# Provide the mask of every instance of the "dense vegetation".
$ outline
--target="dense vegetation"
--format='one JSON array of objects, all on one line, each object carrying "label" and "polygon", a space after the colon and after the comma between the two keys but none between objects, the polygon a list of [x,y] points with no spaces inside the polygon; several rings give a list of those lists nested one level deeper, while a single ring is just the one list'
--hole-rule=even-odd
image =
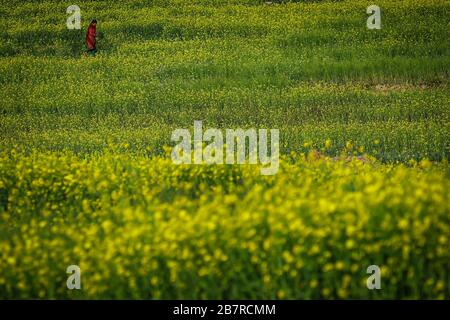
[{"label": "dense vegetation", "polygon": [[[230,1],[208,0],[75,1],[81,8],[83,30],[67,30],[67,3],[50,1],[1,1],[0,24],[0,298],[364,298],[450,298],[448,241],[450,234],[448,197],[449,121],[449,74],[450,66],[448,20],[449,3],[442,0],[375,1],[382,9],[382,30],[368,30],[366,9],[373,1],[285,1],[280,4],[256,0]],[[202,120],[207,128],[280,128],[282,167],[276,176],[262,178],[252,166],[175,166],[164,154],[174,128],[192,128],[194,120]],[[85,28],[92,18],[98,19],[98,57],[83,58]],[[82,291],[67,291],[65,268],[71,264],[79,264],[83,272]],[[370,291],[365,287],[366,269],[369,264],[381,265],[383,290]]]},{"label": "dense vegetation", "polygon": [[306,2],[267,5],[257,1],[194,1],[133,1],[116,3],[83,1],[78,3],[82,11],[83,28],[93,16],[99,21],[98,58],[89,60],[82,58],[84,30],[68,30],[65,25],[65,4],[50,2],[29,2],[1,6],[2,19],[0,55],[1,109],[1,145],[19,144],[34,148],[57,150],[68,148],[79,153],[103,149],[109,138],[116,142],[127,142],[134,149],[161,153],[162,146],[170,144],[170,133],[177,127],[191,127],[194,119],[201,119],[209,127],[277,127],[281,130],[284,151],[303,150],[305,144],[318,148],[329,138],[335,147],[331,151],[336,153],[350,140],[386,160],[420,159],[425,157],[435,160],[448,158],[448,72],[450,63],[446,10],[450,6],[442,1],[379,1],[383,11],[381,30],[366,30],[366,1]]}]

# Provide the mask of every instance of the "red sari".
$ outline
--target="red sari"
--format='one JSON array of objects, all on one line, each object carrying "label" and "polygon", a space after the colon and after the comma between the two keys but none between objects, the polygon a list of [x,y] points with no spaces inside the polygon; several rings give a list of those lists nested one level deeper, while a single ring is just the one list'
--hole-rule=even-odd
[{"label": "red sari", "polygon": [[92,24],[90,24],[87,30],[86,35],[86,45],[88,50],[92,50],[95,49],[96,45],[96,26]]}]

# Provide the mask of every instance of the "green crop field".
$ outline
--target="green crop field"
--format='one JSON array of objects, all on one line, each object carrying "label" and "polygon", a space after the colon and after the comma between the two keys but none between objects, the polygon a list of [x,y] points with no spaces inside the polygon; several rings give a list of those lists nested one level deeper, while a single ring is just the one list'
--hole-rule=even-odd
[{"label": "green crop field", "polygon": [[[449,189],[450,85],[449,2],[442,0],[381,0],[303,1],[213,0],[33,1],[1,0],[0,29],[0,298],[151,298],[231,299],[390,298],[450,298],[450,212]],[[176,165],[170,160],[171,134],[178,127],[192,130],[195,120],[202,120],[204,128],[237,128],[280,129],[280,169],[274,176],[261,176],[254,165]],[[83,57],[86,28],[94,17],[98,21],[97,56]],[[380,265],[382,290],[369,290],[366,286],[367,266]],[[366,8],[373,3],[381,7],[381,30],[368,30]],[[66,25],[68,5],[80,6],[82,29],[69,30]],[[68,265],[80,266],[82,290],[67,290]]]}]

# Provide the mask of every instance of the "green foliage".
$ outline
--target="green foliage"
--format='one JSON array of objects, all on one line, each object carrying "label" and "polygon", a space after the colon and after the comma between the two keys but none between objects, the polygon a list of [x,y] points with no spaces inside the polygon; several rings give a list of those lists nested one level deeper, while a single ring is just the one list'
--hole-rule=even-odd
[{"label": "green foliage", "polygon": [[[382,30],[366,29],[366,7],[373,3],[363,0],[333,1],[304,1],[206,0],[76,1],[82,11],[82,30],[67,30],[67,2],[10,0],[0,6],[0,298],[449,298],[449,143],[449,77],[448,14],[450,4],[440,0],[376,1],[382,10]],[[194,120],[202,120],[205,128],[280,128],[281,167],[276,176],[264,177],[252,166],[175,166],[163,155],[175,128],[192,128]],[[94,58],[83,58],[85,30],[92,17],[98,20],[98,55]],[[82,270],[82,291],[68,291],[65,285],[65,267],[78,263]],[[382,268],[382,290],[370,291],[365,287],[366,267],[376,263]]]}]

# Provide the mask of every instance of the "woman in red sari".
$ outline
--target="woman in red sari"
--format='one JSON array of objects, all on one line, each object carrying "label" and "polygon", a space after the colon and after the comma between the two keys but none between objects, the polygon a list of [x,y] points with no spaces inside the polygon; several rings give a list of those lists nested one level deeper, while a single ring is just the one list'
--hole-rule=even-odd
[{"label": "woman in red sari", "polygon": [[96,52],[97,52],[96,45],[96,26],[97,22],[94,18],[94,20],[92,20],[87,30],[85,43],[86,43],[87,50],[86,54],[90,56],[95,56]]}]

